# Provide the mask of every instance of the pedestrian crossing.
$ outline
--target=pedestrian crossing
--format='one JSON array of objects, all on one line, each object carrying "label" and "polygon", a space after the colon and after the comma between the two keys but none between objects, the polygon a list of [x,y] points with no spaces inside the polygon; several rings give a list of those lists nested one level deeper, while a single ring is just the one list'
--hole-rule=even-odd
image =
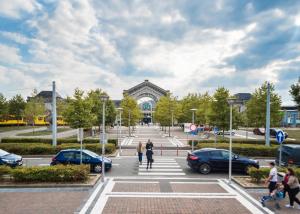
[{"label": "pedestrian crossing", "polygon": [[152,168],[150,169],[149,167],[147,170],[147,160],[143,160],[143,161],[142,165],[139,165],[138,168],[138,175],[143,176],[182,176],[186,175],[181,168],[174,158],[156,158],[152,164]]}]

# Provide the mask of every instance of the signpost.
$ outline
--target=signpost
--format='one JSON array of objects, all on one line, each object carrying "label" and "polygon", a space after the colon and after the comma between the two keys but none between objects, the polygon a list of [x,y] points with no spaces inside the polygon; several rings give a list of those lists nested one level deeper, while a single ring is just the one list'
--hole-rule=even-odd
[{"label": "signpost", "polygon": [[215,126],[213,130],[215,137],[215,146],[216,148],[217,140],[217,135],[219,131],[220,130],[216,127]]},{"label": "signpost", "polygon": [[276,134],[276,139],[279,144],[280,144],[280,149],[279,154],[280,152],[279,157],[279,166],[281,166],[282,156],[282,143],[283,143],[285,139],[285,135],[283,131],[282,130],[278,130]]},{"label": "signpost", "polygon": [[[195,124],[191,124],[190,127],[190,132],[193,134],[191,135],[196,135],[197,126]],[[192,138],[192,151],[194,151],[194,138]]]}]

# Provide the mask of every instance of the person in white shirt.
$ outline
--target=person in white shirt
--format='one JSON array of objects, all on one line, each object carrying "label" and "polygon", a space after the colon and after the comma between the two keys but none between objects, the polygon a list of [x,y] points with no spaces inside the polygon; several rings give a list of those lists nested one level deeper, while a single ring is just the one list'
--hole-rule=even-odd
[{"label": "person in white shirt", "polygon": [[269,183],[268,187],[270,195],[276,188],[276,185],[278,181],[277,169],[274,162],[270,162],[270,164],[269,164],[271,169],[269,175],[269,176],[266,180],[265,182],[266,184]]}]

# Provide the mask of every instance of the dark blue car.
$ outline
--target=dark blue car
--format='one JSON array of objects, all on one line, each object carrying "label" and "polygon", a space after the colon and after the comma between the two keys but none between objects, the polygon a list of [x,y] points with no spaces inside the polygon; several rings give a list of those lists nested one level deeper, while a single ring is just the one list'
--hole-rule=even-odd
[{"label": "dark blue car", "polygon": [[12,167],[21,166],[23,163],[22,157],[18,155],[10,153],[7,152],[1,149],[0,150],[0,165],[6,165]]},{"label": "dark blue car", "polygon": [[[203,149],[197,150],[191,153],[188,153],[187,160],[188,165],[194,170],[198,171],[203,174],[208,174],[213,170],[228,171],[229,169],[229,150],[210,148],[205,148]],[[259,162],[256,160],[249,159],[245,157],[239,157],[238,155],[232,154],[232,170],[235,171],[247,173],[247,172],[250,167],[254,167],[259,168]]]},{"label": "dark blue car", "polygon": [[[65,150],[62,150],[54,157],[52,159],[51,165],[64,164],[75,164],[79,165],[80,163],[80,149],[69,149]],[[85,150],[82,150],[82,163],[84,164],[88,164],[91,166],[91,170],[94,172],[98,173],[102,171],[102,157],[95,153],[91,151],[87,150],[83,149]],[[112,165],[112,161],[109,159],[104,157],[105,171],[111,169]]]}]

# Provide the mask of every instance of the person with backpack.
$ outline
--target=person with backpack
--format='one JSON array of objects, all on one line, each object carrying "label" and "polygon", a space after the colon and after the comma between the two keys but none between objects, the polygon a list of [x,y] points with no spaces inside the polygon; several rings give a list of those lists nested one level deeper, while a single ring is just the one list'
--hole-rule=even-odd
[{"label": "person with backpack", "polygon": [[297,209],[300,209],[300,201],[296,196],[299,192],[300,191],[299,186],[299,181],[295,174],[294,170],[292,168],[288,168],[288,172],[289,176],[287,184],[289,186],[288,190],[289,200],[290,198],[290,203],[285,206],[288,208],[294,208],[294,203],[295,201],[298,205]]},{"label": "person with backpack", "polygon": [[151,170],[152,166],[153,161],[154,163],[153,156],[153,143],[149,140],[151,139],[149,139],[146,145],[146,150],[147,164],[147,168],[146,168],[148,171],[149,165]]}]

